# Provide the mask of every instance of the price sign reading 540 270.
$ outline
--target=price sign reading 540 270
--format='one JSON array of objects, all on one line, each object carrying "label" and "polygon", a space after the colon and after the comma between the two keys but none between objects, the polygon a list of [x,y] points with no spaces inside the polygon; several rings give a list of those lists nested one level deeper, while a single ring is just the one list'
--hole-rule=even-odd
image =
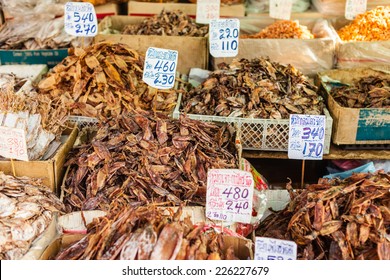
[{"label": "price sign reading 540 270", "polygon": [[209,38],[210,54],[214,57],[233,57],[237,56],[238,52],[239,35],[240,25],[240,21],[237,19],[216,19],[210,21],[210,34]]},{"label": "price sign reading 540 270", "polygon": [[65,5],[65,21],[64,23],[65,27],[65,31],[69,34],[75,36],[83,37],[84,36],[88,37],[92,37],[97,35],[97,19],[94,7],[91,3],[67,2]]}]

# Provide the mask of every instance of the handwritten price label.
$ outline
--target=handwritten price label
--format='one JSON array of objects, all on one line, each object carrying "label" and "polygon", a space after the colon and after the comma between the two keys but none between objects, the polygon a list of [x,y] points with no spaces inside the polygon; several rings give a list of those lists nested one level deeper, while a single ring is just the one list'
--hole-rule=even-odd
[{"label": "handwritten price label", "polygon": [[97,35],[97,19],[94,6],[90,3],[67,2],[64,7],[65,11],[65,30],[69,35],[81,37],[92,37]]},{"label": "handwritten price label", "polygon": [[240,25],[240,21],[237,19],[215,19],[210,21],[210,34],[209,38],[210,54],[214,57],[233,57],[237,56],[238,52],[239,35]]},{"label": "handwritten price label", "polygon": [[291,159],[298,159],[321,160],[323,155],[324,142],[325,134],[325,125],[326,121],[325,116],[315,115],[307,115],[291,114],[290,117],[289,138],[288,157]]},{"label": "handwritten price label", "polygon": [[367,6],[367,0],[348,0],[346,1],[345,12],[345,18],[351,20],[353,20],[356,16],[365,12],[366,12]]},{"label": "handwritten price label", "polygon": [[27,145],[26,144],[25,131],[21,129],[4,127],[5,126],[0,126],[0,155],[6,158],[23,160],[28,161]]},{"label": "handwritten price label", "polygon": [[209,24],[211,20],[215,19],[219,19],[220,7],[220,0],[199,0],[197,1],[196,22],[198,23],[205,24]]},{"label": "handwritten price label", "polygon": [[269,14],[270,17],[273,18],[285,20],[290,20],[292,8],[293,0],[270,0],[269,5],[270,5]]},{"label": "handwritten price label", "polygon": [[296,260],[297,252],[297,244],[292,241],[271,238],[261,237],[256,237],[255,246],[255,254],[254,259],[257,260]]},{"label": "handwritten price label", "polygon": [[229,222],[236,222],[249,223],[251,219],[254,182],[252,174],[249,172],[236,169],[210,169],[208,172],[206,206],[206,217],[215,220],[219,220]]},{"label": "handwritten price label", "polygon": [[150,86],[159,89],[169,89],[173,87],[175,82],[175,76],[177,64],[178,56],[178,51],[174,50],[171,50],[149,47],[146,53],[146,57],[144,66],[143,77],[143,81]]}]

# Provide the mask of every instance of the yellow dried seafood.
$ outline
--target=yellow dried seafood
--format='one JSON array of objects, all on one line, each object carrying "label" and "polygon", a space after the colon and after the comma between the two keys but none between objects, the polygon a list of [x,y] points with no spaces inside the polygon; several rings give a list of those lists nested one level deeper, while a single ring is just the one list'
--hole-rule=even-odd
[{"label": "yellow dried seafood", "polygon": [[243,35],[240,37],[244,39],[246,38],[267,39],[265,38],[274,39],[289,39],[293,38],[298,39],[312,39],[315,37],[306,26],[299,24],[299,21],[284,20],[282,21],[278,21],[268,26],[262,30],[258,33],[250,35]]}]

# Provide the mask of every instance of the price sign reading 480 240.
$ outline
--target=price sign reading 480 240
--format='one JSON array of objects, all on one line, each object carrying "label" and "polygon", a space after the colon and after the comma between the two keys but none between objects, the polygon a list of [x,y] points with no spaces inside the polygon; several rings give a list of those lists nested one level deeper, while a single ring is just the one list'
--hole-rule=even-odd
[{"label": "price sign reading 480 240", "polygon": [[210,34],[209,38],[210,54],[214,57],[233,57],[237,56],[238,52],[239,33],[240,27],[240,21],[237,19],[216,19],[210,21]]},{"label": "price sign reading 480 240", "polygon": [[65,5],[65,32],[73,36],[84,37],[92,37],[97,35],[97,19],[94,6],[90,3],[67,2]]},{"label": "price sign reading 480 240", "polygon": [[175,76],[177,64],[178,56],[178,51],[174,50],[171,50],[149,47],[146,53],[146,57],[144,66],[143,77],[143,81],[150,86],[159,89],[169,89],[173,87],[175,82]]},{"label": "price sign reading 480 240", "polygon": [[291,114],[290,117],[289,136],[288,157],[291,159],[297,159],[320,160],[322,159],[324,147],[325,130],[325,126],[326,120],[325,116],[319,115],[309,115]]},{"label": "price sign reading 480 240", "polygon": [[207,217],[213,220],[219,220],[229,222],[236,222],[249,223],[251,219],[254,182],[252,174],[249,172],[236,169],[210,169],[208,172],[207,185],[206,208],[206,217]]}]

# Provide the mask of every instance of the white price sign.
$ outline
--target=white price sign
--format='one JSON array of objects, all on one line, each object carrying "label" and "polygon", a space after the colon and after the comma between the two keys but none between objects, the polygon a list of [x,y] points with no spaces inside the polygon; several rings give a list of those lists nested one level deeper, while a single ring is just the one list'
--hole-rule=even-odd
[{"label": "white price sign", "polygon": [[209,24],[211,19],[219,19],[220,7],[220,0],[197,0],[196,21],[198,23],[205,24]]},{"label": "white price sign", "polygon": [[345,12],[345,18],[351,20],[352,20],[358,15],[366,12],[367,6],[367,0],[348,0],[346,1]]},{"label": "white price sign", "polygon": [[254,183],[253,177],[251,173],[237,169],[209,169],[207,176],[207,185],[206,208],[206,217],[207,217],[213,220],[219,220],[227,222],[235,222],[250,223],[252,212],[252,206]]},{"label": "white price sign", "polygon": [[210,21],[209,43],[210,49],[210,54],[214,57],[233,57],[237,56],[238,52],[240,21],[237,19],[215,19]]},{"label": "white price sign", "polygon": [[175,78],[178,56],[178,51],[174,50],[163,49],[157,48],[149,47],[146,53],[146,55],[143,72],[143,81],[150,86],[159,89],[169,89],[173,87],[175,82]]},{"label": "white price sign", "polygon": [[94,7],[91,3],[67,2],[64,7],[65,11],[65,22],[64,24],[66,33],[73,36],[84,37],[92,37],[97,35],[98,27],[97,19]]},{"label": "white price sign", "polygon": [[291,159],[300,159],[317,160],[321,160],[323,155],[325,132],[325,128],[326,120],[325,116],[319,115],[310,115],[290,114],[288,153],[288,157]]},{"label": "white price sign", "polygon": [[27,145],[26,142],[25,132],[23,129],[11,128],[0,126],[0,155],[6,158],[28,161]]},{"label": "white price sign", "polygon": [[255,246],[255,252],[254,259],[257,260],[296,260],[297,252],[297,244],[292,241],[271,238],[261,237],[256,237]]},{"label": "white price sign", "polygon": [[290,20],[292,9],[293,0],[270,0],[269,5],[270,5],[269,10],[269,16],[272,18],[280,19],[285,20]]}]

